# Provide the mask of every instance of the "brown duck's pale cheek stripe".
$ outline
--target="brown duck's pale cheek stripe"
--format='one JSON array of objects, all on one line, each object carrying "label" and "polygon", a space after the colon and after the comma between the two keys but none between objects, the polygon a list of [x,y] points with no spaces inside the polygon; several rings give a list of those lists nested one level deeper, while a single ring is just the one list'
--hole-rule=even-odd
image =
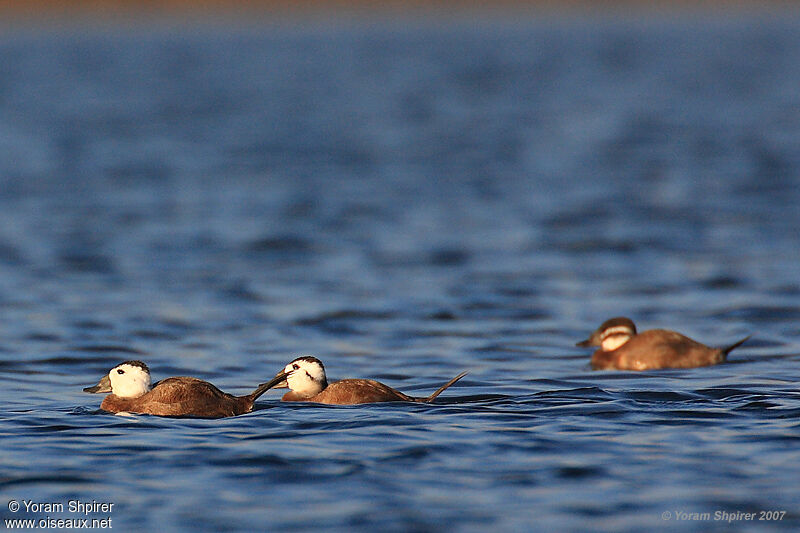
[{"label": "brown duck's pale cheek stripe", "polygon": [[607,352],[612,351],[618,348],[627,342],[630,338],[629,333],[620,333],[610,336],[606,336],[603,340],[601,344],[602,350]]},{"label": "brown duck's pale cheek stripe", "polygon": [[603,331],[601,339],[604,340],[610,336],[621,335],[630,336],[632,332],[629,327],[625,326],[614,326],[616,327],[609,328]]}]

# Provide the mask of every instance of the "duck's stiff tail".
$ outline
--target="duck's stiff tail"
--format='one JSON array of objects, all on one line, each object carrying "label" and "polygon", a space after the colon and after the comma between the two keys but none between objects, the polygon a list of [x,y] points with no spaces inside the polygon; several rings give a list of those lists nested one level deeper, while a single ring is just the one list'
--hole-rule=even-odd
[{"label": "duck's stiff tail", "polygon": [[727,355],[733,350],[741,345],[745,342],[752,337],[752,334],[744,338],[729,346],[722,348],[723,359],[727,359]]},{"label": "duck's stiff tail", "polygon": [[435,398],[448,388],[465,376],[469,372],[465,371],[453,378],[441,387],[428,397],[420,398],[414,398],[414,401],[422,403],[428,403],[432,402]]}]

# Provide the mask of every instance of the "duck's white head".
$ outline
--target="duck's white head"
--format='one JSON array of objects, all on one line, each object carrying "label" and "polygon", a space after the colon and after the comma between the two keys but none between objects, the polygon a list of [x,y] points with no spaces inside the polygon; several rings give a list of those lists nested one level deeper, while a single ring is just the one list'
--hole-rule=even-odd
[{"label": "duck's white head", "polygon": [[283,371],[279,373],[276,377],[284,376],[285,380],[278,384],[277,388],[288,388],[292,391],[303,396],[311,397],[316,395],[327,387],[327,381],[324,366],[320,360],[312,356],[302,356],[287,364]]},{"label": "duck's white head", "polygon": [[92,387],[84,388],[84,391],[94,393],[110,393],[123,398],[136,398],[141,396],[149,391],[151,387],[151,379],[149,370],[146,364],[140,361],[127,361],[112,368],[107,375],[102,378],[98,384]]},{"label": "duck's white head", "polygon": [[615,350],[630,340],[636,333],[636,327],[631,319],[624,317],[617,317],[608,320],[601,325],[587,340],[577,343],[577,346],[585,347],[592,346],[600,346],[601,350],[605,352],[609,352]]}]

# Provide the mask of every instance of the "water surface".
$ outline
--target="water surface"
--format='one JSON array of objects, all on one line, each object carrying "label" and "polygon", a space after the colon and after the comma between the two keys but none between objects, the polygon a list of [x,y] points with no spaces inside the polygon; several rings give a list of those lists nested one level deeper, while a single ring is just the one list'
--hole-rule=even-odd
[{"label": "water surface", "polygon": [[[781,522],[736,521],[734,527],[753,531],[794,530],[800,525],[800,325],[800,186],[800,19],[790,13],[762,17],[585,19],[401,22],[163,28],[7,30],[0,36],[0,211],[0,516],[42,519],[49,513],[9,512],[8,500],[113,502],[113,529],[177,531],[320,530],[329,531],[729,530],[727,521],[678,521],[679,513],[787,511]],[[121,360],[145,359],[157,379],[175,375],[201,376],[229,392],[245,394],[301,353],[323,359],[330,378],[371,377],[415,395],[426,395],[462,369],[471,373],[432,405],[391,404],[347,407],[280,405],[277,391],[263,396],[252,414],[220,421],[110,416],[97,411],[101,398],[80,392]],[[590,371],[587,351],[573,347],[604,320],[624,313],[645,329],[665,326],[720,347],[754,333],[725,366],[643,373]]]}]

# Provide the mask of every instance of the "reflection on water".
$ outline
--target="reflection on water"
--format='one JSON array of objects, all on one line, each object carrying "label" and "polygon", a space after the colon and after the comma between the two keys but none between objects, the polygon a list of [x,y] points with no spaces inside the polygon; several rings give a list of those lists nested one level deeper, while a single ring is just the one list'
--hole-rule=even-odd
[{"label": "reflection on water", "polygon": [[[797,18],[679,19],[555,20],[446,24],[386,23],[299,27],[89,30],[7,31],[0,39],[0,395],[4,407],[0,511],[4,518],[45,518],[41,514],[8,512],[5,501],[114,501],[113,526],[125,530],[452,530],[728,529],[727,522],[678,522],[677,512],[788,511],[782,522],[751,522],[743,527],[795,530],[798,525],[798,295],[800,129],[800,35]],[[80,392],[121,360],[142,359],[155,378],[194,374],[234,393],[247,393],[301,353],[322,358],[331,378],[370,377],[412,394],[429,392],[464,368],[471,373],[431,405],[320,406],[282,405],[268,392],[249,415],[214,421],[107,416],[97,410],[101,398]],[[754,333],[725,366],[637,373],[589,371],[589,352],[573,347],[606,318],[624,313],[644,329],[666,326],[718,347]]]}]

